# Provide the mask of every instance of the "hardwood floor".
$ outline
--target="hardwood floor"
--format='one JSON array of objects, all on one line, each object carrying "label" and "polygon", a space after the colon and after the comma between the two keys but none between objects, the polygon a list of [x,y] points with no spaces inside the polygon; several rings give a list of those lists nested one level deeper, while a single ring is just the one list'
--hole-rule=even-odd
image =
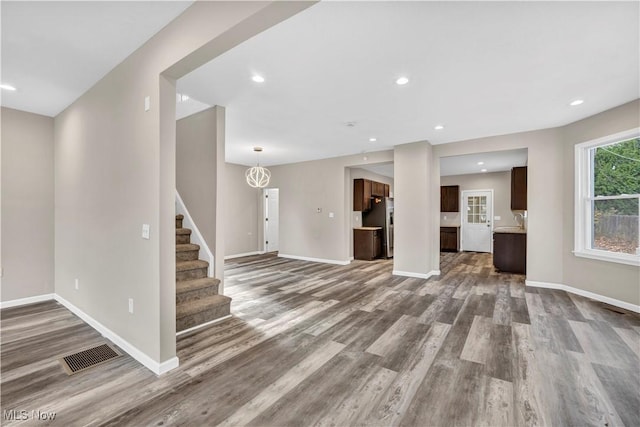
[{"label": "hardwood floor", "polygon": [[524,276],[494,273],[489,254],[451,253],[442,255],[441,277],[428,280],[391,276],[391,261],[356,262],[344,267],[278,258],[267,255],[231,260],[226,263],[226,293],[233,298],[231,319],[177,338],[180,367],[158,378],[127,355],[82,373],[68,377],[54,358],[105,339],[57,303],[49,302],[2,310],[1,389],[2,425],[21,424],[5,418],[8,410],[55,412],[54,425],[149,425],[352,426],[511,425],[640,426],[640,316],[560,291],[524,287]]}]

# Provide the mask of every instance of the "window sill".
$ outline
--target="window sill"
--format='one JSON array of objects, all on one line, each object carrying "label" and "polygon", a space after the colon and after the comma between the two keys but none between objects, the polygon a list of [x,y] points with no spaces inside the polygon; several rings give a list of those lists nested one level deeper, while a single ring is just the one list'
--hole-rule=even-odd
[{"label": "window sill", "polygon": [[616,254],[608,252],[603,251],[583,250],[574,250],[573,252],[575,256],[579,257],[611,262],[635,266],[640,266],[640,256],[627,254]]}]

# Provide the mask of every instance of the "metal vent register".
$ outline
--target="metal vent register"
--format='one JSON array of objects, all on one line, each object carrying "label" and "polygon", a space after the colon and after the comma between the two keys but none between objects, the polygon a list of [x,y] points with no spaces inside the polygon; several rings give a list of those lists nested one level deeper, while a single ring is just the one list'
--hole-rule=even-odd
[{"label": "metal vent register", "polygon": [[103,344],[98,346],[81,351],[61,358],[60,362],[69,376],[103,363],[122,355],[108,344]]}]

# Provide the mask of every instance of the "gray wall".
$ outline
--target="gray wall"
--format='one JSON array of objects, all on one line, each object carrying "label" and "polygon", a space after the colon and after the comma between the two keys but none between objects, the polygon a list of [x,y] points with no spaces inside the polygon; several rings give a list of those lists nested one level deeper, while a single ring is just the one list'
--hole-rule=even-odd
[{"label": "gray wall", "polygon": [[262,212],[259,208],[262,190],[253,188],[246,183],[245,172],[248,166],[226,163],[226,201],[225,208],[227,221],[224,229],[225,235],[225,255],[237,255],[264,250],[258,240],[258,226],[262,219]]},{"label": "gray wall", "polygon": [[[563,283],[563,226],[562,222],[564,201],[565,196],[562,183],[564,179],[563,168],[565,164],[560,131],[555,129],[536,131],[470,140],[434,146],[433,181],[440,184],[439,169],[440,157],[523,148],[528,148],[528,219],[527,280],[558,284]],[[434,239],[432,253],[435,263],[439,253],[438,239]],[[434,217],[439,219],[439,204],[431,211]],[[433,193],[437,192],[439,200],[439,188]]]},{"label": "gray wall", "polygon": [[[176,121],[176,187],[191,216],[204,238],[211,251],[215,250],[216,226],[215,220],[216,214],[217,151],[216,129],[217,121],[217,109],[213,107]],[[218,255],[214,251],[214,256]]]},{"label": "gray wall", "polygon": [[2,280],[1,301],[5,301],[54,293],[54,159],[53,118],[6,108],[1,109],[1,155],[2,239],[2,266],[4,273]]},{"label": "gray wall", "polygon": [[[280,233],[279,252],[283,254],[345,262],[352,256],[350,249],[352,202],[352,187],[351,174],[348,168],[360,165],[388,162],[393,160],[393,151],[382,151],[360,155],[347,156],[271,167],[272,177],[269,187],[280,189]],[[259,227],[259,241],[262,241],[262,223]],[[329,217],[330,212],[334,212],[334,218]],[[323,209],[321,213],[317,213],[317,208]]]},{"label": "gray wall", "polygon": [[[500,216],[501,220],[494,220],[493,227],[508,226],[514,226],[518,225],[510,208],[511,194],[511,174],[509,170],[501,172],[445,176],[440,178],[440,185],[460,185],[460,192],[467,190],[494,189],[494,216]],[[461,221],[460,213],[440,213],[440,225],[445,226],[459,226]],[[459,208],[462,209],[462,203]]]},{"label": "gray wall", "polygon": [[395,184],[394,203],[394,230],[395,236],[394,265],[393,270],[405,274],[410,273],[422,276],[438,270],[438,264],[435,264],[431,253],[433,241],[437,241],[438,232],[434,229],[438,216],[431,213],[435,209],[439,210],[439,202],[436,208],[431,196],[434,191],[434,184],[430,176],[430,167],[433,162],[433,150],[431,145],[425,141],[409,144],[399,145],[394,148],[394,180]]},{"label": "gray wall", "polygon": [[577,257],[572,254],[574,242],[574,148],[576,144],[588,141],[634,128],[640,127],[640,101],[637,100],[624,105],[566,126],[562,130],[564,145],[563,191],[566,196],[564,200],[564,214],[562,218],[564,243],[562,260],[564,265],[564,284],[598,294],[603,295],[640,306],[640,267]]},{"label": "gray wall", "polygon": [[[175,137],[176,133],[175,80],[249,38],[313,4],[297,2],[195,2],[189,8],[110,72],[55,119],[55,288],[57,293],[127,341],[157,363],[175,358]],[[142,223],[151,225],[151,240],[140,239]],[[135,314],[128,314],[128,297],[135,300]],[[145,96],[150,96],[150,111],[143,109]],[[80,290],[74,290],[74,278],[80,278]],[[216,185],[224,185],[224,177],[217,176]],[[219,204],[225,192],[219,190],[216,196]],[[222,257],[216,257],[216,263],[222,262]],[[224,176],[224,168],[217,171]]]}]

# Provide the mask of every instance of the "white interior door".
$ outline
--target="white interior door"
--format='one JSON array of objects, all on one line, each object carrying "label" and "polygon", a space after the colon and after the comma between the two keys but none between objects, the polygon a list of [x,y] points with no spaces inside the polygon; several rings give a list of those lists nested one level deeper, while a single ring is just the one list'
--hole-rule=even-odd
[{"label": "white interior door", "polygon": [[462,238],[461,247],[463,251],[488,252],[492,252],[492,221],[493,202],[492,200],[493,190],[462,191],[463,206],[462,217]]},{"label": "white interior door", "polygon": [[264,247],[265,252],[271,252],[278,251],[279,239],[279,189],[275,188],[271,188],[267,189],[264,189],[264,195],[265,199],[264,204],[264,230],[265,243]]}]

